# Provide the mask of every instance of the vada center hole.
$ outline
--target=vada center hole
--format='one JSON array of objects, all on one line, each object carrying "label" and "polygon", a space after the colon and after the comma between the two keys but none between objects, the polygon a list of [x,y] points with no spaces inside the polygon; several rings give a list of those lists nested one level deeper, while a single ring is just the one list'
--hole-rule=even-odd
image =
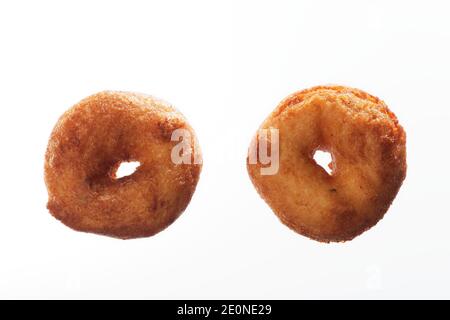
[{"label": "vada center hole", "polygon": [[314,161],[315,159],[316,164],[320,166],[330,175],[332,174],[332,170],[330,166],[333,160],[332,159],[331,153],[325,151],[317,150],[316,150],[313,156]]},{"label": "vada center hole", "polygon": [[140,165],[140,162],[136,161],[133,161],[129,162],[121,162],[118,168],[115,173],[115,179],[119,179],[124,177],[132,175],[137,169]]}]

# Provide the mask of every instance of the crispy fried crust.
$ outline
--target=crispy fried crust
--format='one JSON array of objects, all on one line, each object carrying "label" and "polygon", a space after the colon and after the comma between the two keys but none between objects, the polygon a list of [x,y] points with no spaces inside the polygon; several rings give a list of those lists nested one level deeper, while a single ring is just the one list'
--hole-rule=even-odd
[{"label": "crispy fried crust", "polygon": [[[173,130],[181,128],[189,130],[191,137],[195,137],[194,132],[183,116],[170,105],[149,96],[133,93],[108,91],[99,93],[84,99],[65,113],[58,121],[50,137],[45,158],[45,180],[49,194],[48,208],[54,217],[75,230],[95,233],[124,239],[150,236],[159,232],[171,224],[185,210],[195,190],[201,170],[201,164],[186,164],[176,165],[171,160],[171,150],[178,141],[170,141]],[[115,179],[115,170],[123,161],[139,161],[140,165],[132,176]],[[190,150],[200,155],[194,138]]]},{"label": "crispy fried crust", "polygon": [[[350,240],[372,227],[383,217],[396,195],[406,175],[406,136],[396,117],[381,100],[360,90],[341,86],[320,86],[298,92],[286,98],[261,125],[260,129],[279,128],[280,152],[279,172],[275,175],[261,175],[260,170],[264,166],[259,163],[247,165],[250,178],[261,197],[266,201],[282,222],[295,231],[301,234],[322,242],[340,242]],[[332,153],[331,176],[313,160],[313,156],[317,149]]]}]

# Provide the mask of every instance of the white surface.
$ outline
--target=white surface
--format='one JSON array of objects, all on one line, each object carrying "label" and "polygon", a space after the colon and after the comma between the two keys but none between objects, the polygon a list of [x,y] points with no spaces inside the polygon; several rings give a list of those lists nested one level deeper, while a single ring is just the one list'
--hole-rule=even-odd
[{"label": "white surface", "polygon": [[[0,3],[0,135],[1,139],[0,264],[0,298],[450,298],[450,262],[449,157],[448,139],[450,131],[450,36],[449,1],[272,1],[206,1],[5,1]],[[245,168],[245,153],[251,137],[261,122],[283,97],[299,89],[325,83],[336,83],[357,87],[383,98],[399,118],[408,135],[408,176],[397,198],[385,218],[375,227],[349,243],[325,245],[299,236],[280,223],[251,185]],[[69,107],[84,97],[104,89],[137,91],[151,94],[171,102],[186,115],[197,132],[204,155],[204,167],[197,190],[187,211],[168,229],[152,238],[124,241],[73,231],[52,218],[46,209],[47,194],[43,179],[44,154],[50,132],[59,116]]]}]

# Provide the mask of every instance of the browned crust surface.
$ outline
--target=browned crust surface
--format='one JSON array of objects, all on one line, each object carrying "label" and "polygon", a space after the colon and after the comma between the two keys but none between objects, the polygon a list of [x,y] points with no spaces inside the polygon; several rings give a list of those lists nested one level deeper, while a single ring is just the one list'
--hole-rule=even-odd
[{"label": "browned crust surface", "polygon": [[[52,215],[68,226],[76,230],[95,233],[124,239],[151,236],[161,231],[175,221],[188,205],[197,185],[201,169],[201,164],[174,164],[171,160],[171,150],[178,141],[171,141],[171,131],[180,128],[189,130],[193,138],[196,134],[181,114],[168,104],[149,96],[135,93],[105,91],[86,98],[64,113],[57,123],[51,135],[45,157],[45,177],[49,198],[47,206]],[[115,179],[115,170],[123,161],[139,161],[140,165],[132,176]],[[194,141],[191,145],[193,152],[200,152]]]},{"label": "browned crust surface", "polygon": [[[249,175],[256,189],[284,224],[301,234],[322,242],[338,242],[350,240],[372,227],[383,217],[396,195],[406,175],[406,136],[396,117],[381,100],[360,90],[341,86],[319,86],[295,93],[284,100],[279,105],[263,123],[259,129],[278,128],[280,138],[280,168],[278,174],[271,176],[260,175],[261,164],[247,164]],[[316,149],[331,152],[333,159],[331,165],[334,171],[330,175],[312,159]]]}]

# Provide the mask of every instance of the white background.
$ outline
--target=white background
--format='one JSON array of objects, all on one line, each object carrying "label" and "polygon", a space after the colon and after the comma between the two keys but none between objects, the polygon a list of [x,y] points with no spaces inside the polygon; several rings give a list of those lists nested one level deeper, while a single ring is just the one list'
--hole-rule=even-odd
[{"label": "white background", "polygon": [[[450,262],[449,157],[448,139],[450,131],[450,4],[446,1],[204,1],[1,1],[0,6],[0,137],[1,141],[0,228],[0,298],[315,298],[450,298]],[[371,230],[345,244],[322,244],[296,234],[280,223],[252,186],[246,172],[245,159],[248,144],[257,127],[282,98],[297,90],[328,82],[358,87],[382,98],[396,114],[408,133],[408,176],[393,205],[383,220]],[[204,153],[204,167],[197,190],[187,210],[172,226],[152,238],[124,241],[72,231],[52,217],[46,209],[47,194],[43,178],[44,155],[49,135],[59,116],[68,108],[86,96],[105,89],[137,91],[151,94],[171,102],[186,115],[197,132]]]}]

